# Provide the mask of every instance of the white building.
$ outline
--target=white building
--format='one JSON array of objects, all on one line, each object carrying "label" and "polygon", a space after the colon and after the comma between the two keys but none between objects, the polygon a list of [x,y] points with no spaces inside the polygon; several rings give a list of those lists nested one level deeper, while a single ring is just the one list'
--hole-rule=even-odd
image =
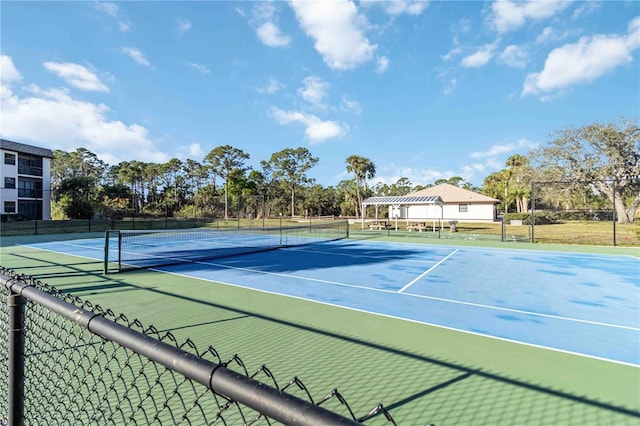
[{"label": "white building", "polygon": [[52,150],[0,139],[0,214],[22,214],[28,219],[50,220],[51,215],[51,161],[53,154]]},{"label": "white building", "polygon": [[445,223],[449,221],[462,222],[493,222],[496,218],[496,205],[501,202],[496,199],[448,184],[442,184],[408,194],[404,196],[384,197],[373,197],[366,199],[363,203],[363,211],[369,206],[374,206],[376,222],[378,218],[379,206],[388,206],[388,218],[396,222],[400,220],[406,222],[408,226],[413,222],[426,222],[432,222],[433,226],[438,222]]},{"label": "white building", "polygon": [[[445,183],[408,194],[407,197],[439,196],[442,200],[442,217],[443,221],[454,220],[465,222],[487,222],[496,220],[497,216],[496,211],[496,207],[500,202],[500,200]],[[423,206],[422,210],[415,209],[406,211],[409,218],[422,214],[427,213],[431,210]]]}]

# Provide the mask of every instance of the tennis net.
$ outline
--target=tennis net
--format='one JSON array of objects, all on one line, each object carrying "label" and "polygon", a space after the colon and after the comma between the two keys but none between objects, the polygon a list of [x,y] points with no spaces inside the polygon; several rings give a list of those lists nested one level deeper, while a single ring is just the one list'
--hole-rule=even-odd
[{"label": "tennis net", "polygon": [[334,240],[348,237],[348,221],[333,221],[291,226],[267,228],[212,228],[160,230],[129,230],[109,231],[105,232],[105,249],[104,270],[105,274],[115,270],[119,272],[134,269],[158,267],[225,257]]}]

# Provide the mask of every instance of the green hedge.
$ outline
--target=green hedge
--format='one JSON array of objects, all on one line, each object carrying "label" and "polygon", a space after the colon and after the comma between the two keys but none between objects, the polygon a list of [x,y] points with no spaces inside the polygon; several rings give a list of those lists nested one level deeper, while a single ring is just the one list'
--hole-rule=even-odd
[{"label": "green hedge", "polygon": [[0,221],[4,223],[9,222],[24,221],[28,219],[23,214],[17,213],[8,213],[6,214],[1,214],[0,217]]},{"label": "green hedge", "polygon": [[[538,225],[551,224],[562,223],[556,212],[537,212],[535,215],[535,224]],[[504,215],[504,219],[507,224],[512,220],[522,220],[523,224],[527,225],[531,224],[531,213],[508,213]]]}]

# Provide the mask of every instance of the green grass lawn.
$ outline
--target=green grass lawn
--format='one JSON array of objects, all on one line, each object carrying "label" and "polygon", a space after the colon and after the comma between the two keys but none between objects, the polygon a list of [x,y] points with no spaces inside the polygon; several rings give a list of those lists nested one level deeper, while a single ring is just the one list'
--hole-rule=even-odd
[{"label": "green grass lawn", "polygon": [[[533,227],[526,225],[519,226],[507,224],[505,228],[505,236],[507,241],[531,241],[531,234],[533,230],[535,243],[547,243],[576,245],[613,246],[614,231],[612,222],[576,221],[567,221],[559,224],[546,224]],[[459,239],[501,240],[501,223],[486,223],[458,222],[456,233],[451,233],[447,223],[440,233],[424,232],[426,238],[429,233],[432,238]],[[616,246],[640,247],[640,224],[615,224]],[[404,221],[398,221],[398,235],[406,234]],[[362,229],[362,225],[357,222],[351,225],[351,229],[357,232]],[[391,236],[396,230],[392,229],[388,231],[381,231]]]}]

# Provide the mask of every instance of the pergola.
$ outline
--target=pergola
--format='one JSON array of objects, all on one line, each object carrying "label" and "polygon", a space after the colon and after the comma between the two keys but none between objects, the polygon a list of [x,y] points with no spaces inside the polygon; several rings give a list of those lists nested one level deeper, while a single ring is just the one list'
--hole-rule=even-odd
[{"label": "pergola", "polygon": [[[436,206],[440,206],[440,219],[443,215],[443,208],[442,210],[443,201],[440,196],[434,195],[436,196],[397,196],[375,197],[369,197],[362,202],[362,228],[364,228],[366,213],[366,207],[372,205],[375,207],[375,220],[378,222],[379,206],[392,206],[396,212],[403,206],[418,205],[431,205],[434,212],[433,218],[437,217],[436,212]],[[398,217],[395,215],[395,229],[397,230]],[[405,219],[409,222],[409,218]]]}]

